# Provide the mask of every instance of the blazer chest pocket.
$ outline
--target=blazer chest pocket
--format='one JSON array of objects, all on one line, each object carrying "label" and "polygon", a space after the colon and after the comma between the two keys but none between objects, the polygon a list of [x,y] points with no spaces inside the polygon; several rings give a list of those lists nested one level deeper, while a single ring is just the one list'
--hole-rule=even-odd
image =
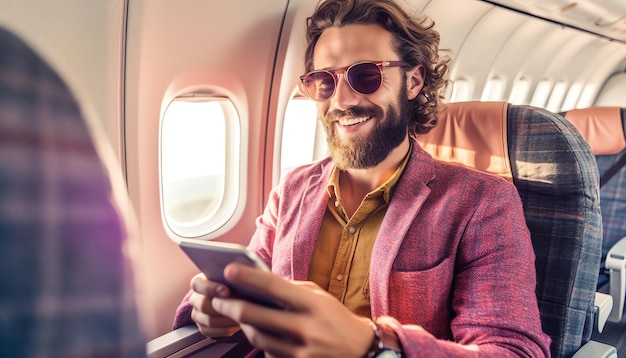
[{"label": "blazer chest pocket", "polygon": [[406,318],[407,322],[418,322],[425,327],[439,326],[437,323],[449,321],[451,301],[451,287],[454,277],[454,258],[446,258],[435,266],[425,270],[413,271],[391,271],[389,284],[390,312],[393,316]]}]

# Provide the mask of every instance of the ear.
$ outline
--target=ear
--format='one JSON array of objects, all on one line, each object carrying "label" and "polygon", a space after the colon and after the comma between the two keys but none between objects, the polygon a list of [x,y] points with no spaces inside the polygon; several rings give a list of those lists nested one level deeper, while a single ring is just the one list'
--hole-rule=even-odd
[{"label": "ear", "polygon": [[421,64],[414,67],[406,72],[407,76],[406,87],[407,85],[407,95],[409,101],[415,99],[420,92],[423,86],[424,82],[425,72],[425,68]]}]

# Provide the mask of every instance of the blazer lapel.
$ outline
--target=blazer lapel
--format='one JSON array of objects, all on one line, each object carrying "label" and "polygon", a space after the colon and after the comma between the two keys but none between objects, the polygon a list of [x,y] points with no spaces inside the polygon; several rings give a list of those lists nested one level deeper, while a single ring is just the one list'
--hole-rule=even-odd
[{"label": "blazer lapel", "polygon": [[389,277],[393,263],[404,238],[423,204],[430,194],[430,188],[426,185],[435,177],[433,159],[425,152],[421,148],[418,143],[414,142],[411,157],[397,185],[382,223],[373,248],[370,267],[370,301],[372,313],[372,317],[377,317],[388,313],[388,301]]},{"label": "blazer lapel", "polygon": [[328,203],[329,198],[326,191],[326,187],[332,171],[333,165],[331,161],[329,161],[323,165],[319,174],[310,177],[304,189],[296,224],[297,228],[292,247],[292,263],[293,267],[292,271],[293,279],[298,280],[306,280],[308,276],[309,265],[312,259],[315,244]]}]

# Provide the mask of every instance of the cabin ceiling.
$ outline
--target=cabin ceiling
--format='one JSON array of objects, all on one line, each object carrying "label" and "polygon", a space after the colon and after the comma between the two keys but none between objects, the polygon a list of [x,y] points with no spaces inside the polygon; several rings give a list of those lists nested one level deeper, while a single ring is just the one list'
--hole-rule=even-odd
[{"label": "cabin ceiling", "polygon": [[560,23],[568,25],[572,27],[591,32],[617,41],[626,42],[626,0],[620,0],[510,0],[484,0],[493,4],[502,6]]}]

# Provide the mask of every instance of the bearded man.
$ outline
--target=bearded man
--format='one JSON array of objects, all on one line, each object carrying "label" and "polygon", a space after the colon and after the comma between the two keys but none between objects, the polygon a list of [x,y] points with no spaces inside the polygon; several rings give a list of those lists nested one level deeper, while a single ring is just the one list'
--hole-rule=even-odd
[{"label": "bearded man", "polygon": [[318,113],[327,134],[330,157],[313,164],[294,169],[272,192],[249,245],[271,268],[272,273],[233,264],[226,267],[225,278],[272,296],[285,304],[282,311],[229,297],[229,289],[198,274],[191,282],[192,289],[178,309],[176,327],[195,323],[203,334],[214,338],[242,331],[251,344],[267,356],[294,357],[512,357],[549,357],[549,337],[542,332],[535,292],[534,253],[515,186],[495,176],[434,161],[412,137],[435,127],[442,100],[438,93],[444,84],[449,61],[438,56],[439,35],[428,18],[414,18],[391,0],[330,0],[320,3],[307,23],[306,73],[300,77],[303,91],[318,103]]}]

